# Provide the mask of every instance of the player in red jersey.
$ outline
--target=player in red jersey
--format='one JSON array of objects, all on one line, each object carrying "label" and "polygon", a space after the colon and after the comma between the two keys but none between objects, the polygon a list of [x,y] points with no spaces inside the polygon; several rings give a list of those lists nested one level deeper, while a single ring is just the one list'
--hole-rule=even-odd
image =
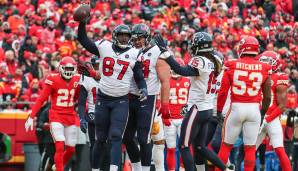
[{"label": "player in red jersey", "polygon": [[79,124],[79,120],[74,108],[74,102],[77,98],[79,93],[77,87],[80,79],[80,75],[76,74],[77,66],[75,60],[71,57],[65,57],[60,61],[59,68],[59,72],[49,74],[45,80],[42,92],[32,109],[32,111],[27,120],[25,126],[26,131],[33,130],[34,120],[37,114],[44,103],[50,96],[51,106],[49,113],[50,131],[55,142],[55,146],[56,150],[54,158],[56,170],[59,171],[63,171],[65,163],[69,160],[74,152],[77,139],[77,135]]},{"label": "player in red jersey", "polygon": [[[260,104],[263,92],[262,111],[266,112],[270,104],[271,96],[271,81],[270,77],[271,71],[271,67],[267,64],[258,61],[256,57],[259,52],[259,43],[257,39],[251,36],[244,36],[239,43],[239,59],[233,61],[229,61],[224,65],[226,66],[222,80],[222,84],[218,94],[217,109],[218,113],[222,112],[229,90],[231,89],[231,106],[226,116],[224,123],[224,128],[223,141],[218,155],[224,163],[227,163],[230,152],[241,131],[243,134],[245,156],[244,161],[244,171],[254,171],[255,162],[256,142],[261,121]],[[216,168],[216,171],[220,170]]]},{"label": "player in red jersey", "polygon": [[280,161],[282,170],[285,171],[290,171],[292,170],[290,162],[283,145],[283,132],[280,120],[279,121],[279,116],[284,112],[286,108],[287,94],[287,90],[289,82],[287,75],[279,71],[280,64],[279,59],[279,54],[273,51],[264,51],[259,57],[259,61],[270,64],[272,68],[273,73],[271,76],[271,93],[272,97],[270,106],[264,117],[263,122],[260,129],[257,141],[257,147],[260,145],[266,136],[267,133],[269,137],[271,145],[272,145]]},{"label": "player in red jersey", "polygon": [[[167,158],[166,156],[169,171],[174,171],[176,166],[175,160],[176,142],[177,135],[180,136],[180,132],[181,126],[183,120],[183,116],[181,114],[181,110],[184,105],[186,105],[188,99],[188,95],[190,84],[190,80],[186,77],[181,77],[183,76],[177,74],[172,71],[172,76],[170,80],[170,105],[169,110],[170,108],[171,118],[169,119],[164,119],[163,121],[164,123],[168,123],[170,124],[166,124],[164,128],[167,147]],[[183,60],[180,58],[176,58],[176,60],[181,66],[185,65]],[[181,166],[179,170],[182,170]]]}]

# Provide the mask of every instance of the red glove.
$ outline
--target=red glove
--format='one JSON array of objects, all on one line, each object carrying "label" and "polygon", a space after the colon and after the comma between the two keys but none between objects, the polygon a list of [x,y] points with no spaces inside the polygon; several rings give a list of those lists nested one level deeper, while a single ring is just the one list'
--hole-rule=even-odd
[{"label": "red glove", "polygon": [[162,119],[165,126],[170,126],[171,124],[171,120],[169,119]]},{"label": "red glove", "polygon": [[170,119],[170,118],[169,103],[161,103],[161,106],[159,114],[161,114],[162,119]]}]

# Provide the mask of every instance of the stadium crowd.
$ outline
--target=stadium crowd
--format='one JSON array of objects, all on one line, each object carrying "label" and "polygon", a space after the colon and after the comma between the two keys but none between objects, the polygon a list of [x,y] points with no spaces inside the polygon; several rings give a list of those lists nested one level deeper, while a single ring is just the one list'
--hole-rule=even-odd
[{"label": "stadium crowd", "polygon": [[[290,0],[286,1],[255,0],[239,1],[216,0],[182,1],[167,0],[163,1],[153,0],[147,1],[143,0],[131,1],[104,1],[90,2],[93,7],[90,23],[87,27],[88,36],[95,40],[102,37],[111,40],[111,31],[117,25],[123,23],[130,25],[142,22],[149,24],[153,34],[160,32],[169,42],[170,47],[174,50],[176,56],[181,56],[186,64],[190,58],[188,50],[188,42],[195,31],[206,31],[213,34],[214,40],[214,47],[219,51],[224,54],[225,58],[237,58],[235,42],[239,41],[241,35],[251,35],[257,37],[261,45],[261,51],[268,50],[274,50],[281,55],[284,70],[289,76],[297,92],[298,88],[297,80],[298,76],[297,66],[298,62],[298,18],[295,19],[293,12],[298,5]],[[1,14],[0,19],[0,97],[0,101],[9,103],[3,103],[2,108],[30,108],[30,106],[22,104],[15,105],[15,102],[22,101],[34,102],[38,94],[41,81],[47,73],[54,69],[60,59],[65,56],[70,55],[85,62],[91,56],[76,40],[76,34],[78,23],[73,20],[72,15],[74,10],[81,2],[76,0],[66,1],[42,0],[38,1],[32,0],[2,0],[0,10]]]},{"label": "stadium crowd", "polygon": [[[169,45],[177,57],[183,58],[184,62],[188,63],[191,57],[188,51],[189,42],[193,34],[198,31],[205,31],[213,35],[214,40],[213,47],[224,55],[226,59],[237,58],[237,43],[242,35],[250,35],[259,39],[261,52],[268,50],[274,50],[280,54],[283,71],[288,74],[292,85],[289,89],[288,98],[294,100],[289,100],[288,107],[293,109],[297,108],[298,74],[298,13],[298,3],[294,0],[231,0],[196,0],[122,0],[116,1],[102,0],[88,2],[92,5],[91,17],[87,27],[87,36],[95,41],[100,38],[111,39],[111,33],[115,26],[123,23],[131,26],[138,23],[146,23],[151,29],[152,34],[161,33],[163,37],[167,39]],[[47,74],[56,68],[61,58],[69,56],[81,61],[87,61],[91,56],[76,39],[78,23],[73,20],[73,12],[82,2],[75,0],[70,1],[48,0],[0,0],[0,26],[0,108],[29,110],[39,95],[41,88],[41,84]]]}]

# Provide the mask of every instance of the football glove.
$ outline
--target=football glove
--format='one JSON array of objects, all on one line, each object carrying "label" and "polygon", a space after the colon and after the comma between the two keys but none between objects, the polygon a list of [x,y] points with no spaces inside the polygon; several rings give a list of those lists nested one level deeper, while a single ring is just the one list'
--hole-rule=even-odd
[{"label": "football glove", "polygon": [[140,89],[139,92],[140,95],[138,99],[141,101],[147,100],[148,92],[146,88],[142,88],[144,89]]},{"label": "football glove", "polygon": [[188,110],[188,105],[186,104],[181,108],[180,113],[183,117],[187,114]]},{"label": "football glove", "polygon": [[[161,107],[159,113],[160,116],[160,113],[163,120],[170,119],[170,116],[169,103],[161,103]],[[168,124],[167,126],[169,126]]]},{"label": "football glove", "polygon": [[83,133],[86,133],[87,131],[87,123],[85,119],[80,119],[80,128]]},{"label": "football glove", "polygon": [[25,128],[26,132],[34,130],[33,129],[34,123],[34,119],[29,116],[25,123]]},{"label": "football glove", "polygon": [[168,51],[166,42],[164,40],[161,34],[157,34],[155,37],[155,42],[156,44],[159,48],[162,54],[163,53],[165,52]]},{"label": "football glove", "polygon": [[259,134],[260,134],[265,131],[268,124],[265,118],[264,118],[259,130]]}]

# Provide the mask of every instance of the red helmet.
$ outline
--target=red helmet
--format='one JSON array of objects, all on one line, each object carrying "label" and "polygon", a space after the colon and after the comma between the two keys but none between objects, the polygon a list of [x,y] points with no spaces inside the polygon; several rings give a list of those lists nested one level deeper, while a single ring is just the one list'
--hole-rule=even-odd
[{"label": "red helmet", "polygon": [[239,42],[238,55],[240,58],[243,55],[258,55],[259,51],[259,44],[258,40],[254,37],[250,36],[245,36],[244,38],[243,36]]},{"label": "red helmet", "polygon": [[266,51],[264,52],[258,57],[259,61],[266,63],[270,65],[271,65],[272,69],[273,73],[274,72],[280,67],[280,62],[279,57],[281,56],[277,53],[273,51]]},{"label": "red helmet", "polygon": [[[182,58],[175,58],[176,61],[182,66],[186,65],[185,64]],[[171,71],[171,76],[174,78],[178,78],[182,76],[176,73],[172,70]]]},{"label": "red helmet", "polygon": [[59,64],[59,71],[63,78],[67,79],[71,79],[74,74],[75,76],[77,69],[77,64],[75,60],[71,57],[65,57],[63,58],[62,58]]}]

